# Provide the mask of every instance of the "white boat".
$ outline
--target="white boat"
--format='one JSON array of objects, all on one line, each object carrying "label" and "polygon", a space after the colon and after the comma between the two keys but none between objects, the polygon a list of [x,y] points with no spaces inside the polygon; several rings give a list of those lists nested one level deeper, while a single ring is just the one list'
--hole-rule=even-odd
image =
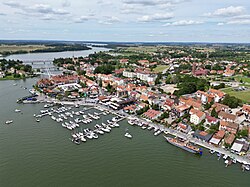
[{"label": "white boat", "polygon": [[114,123],[115,128],[116,127],[117,127],[121,126],[117,123]]},{"label": "white boat", "polygon": [[159,130],[155,132],[154,135],[155,136],[157,136],[163,132],[160,130]]},{"label": "white boat", "polygon": [[65,127],[63,128],[67,127],[67,125],[63,123],[62,122],[62,127]]},{"label": "white boat", "polygon": [[228,157],[227,155],[224,155],[223,158],[224,159],[226,160]]},{"label": "white boat", "polygon": [[15,109],[16,114],[17,113],[22,111],[18,109]]},{"label": "white boat", "polygon": [[36,122],[40,122],[40,120],[38,119],[36,119]]},{"label": "white boat", "polygon": [[132,138],[132,135],[130,133],[126,132],[124,136],[130,139]]},{"label": "white boat", "polygon": [[10,124],[13,123],[13,120],[8,120],[4,123],[6,124]]},{"label": "white boat", "polygon": [[92,132],[92,136],[94,139],[98,139],[98,135],[97,134]]},{"label": "white boat", "polygon": [[101,128],[99,129],[105,132],[110,132],[110,130],[106,128]]},{"label": "white boat", "polygon": [[[213,154],[215,153],[215,150],[210,150],[210,153]],[[226,156],[226,155],[225,154],[225,156]],[[223,156],[223,158],[224,158],[224,157]],[[225,159],[226,159],[226,158],[225,157]]]},{"label": "white boat", "polygon": [[135,124],[133,120],[128,120],[128,122],[130,125],[134,125]]},{"label": "white boat", "polygon": [[85,136],[81,136],[80,138],[82,142],[86,142],[87,140],[83,137]]}]

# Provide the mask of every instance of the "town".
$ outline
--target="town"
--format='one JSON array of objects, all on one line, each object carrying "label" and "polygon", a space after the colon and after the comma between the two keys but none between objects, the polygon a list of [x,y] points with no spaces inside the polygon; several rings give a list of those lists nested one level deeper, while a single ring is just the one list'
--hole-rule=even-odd
[{"label": "town", "polygon": [[[218,147],[245,158],[250,159],[249,146],[250,135],[249,74],[249,60],[238,62],[234,60],[230,61],[217,61],[217,58],[209,58],[209,51],[199,49],[198,57],[205,53],[204,58],[197,58],[174,47],[168,48],[161,47],[161,49],[157,48],[157,52],[135,52],[126,56],[122,53],[127,53],[128,48],[117,49],[107,52],[103,52],[92,54],[87,57],[60,58],[54,60],[54,64],[63,70],[63,74],[40,79],[34,87],[39,92],[59,101],[68,101],[72,102],[81,101],[95,103],[127,115],[150,122],[163,125],[167,128],[171,129],[206,143],[214,147]],[[241,93],[247,95],[241,98],[237,95],[229,93]],[[235,92],[226,92],[230,89]],[[207,59],[203,63],[202,59]],[[174,54],[172,58],[170,54]]]}]

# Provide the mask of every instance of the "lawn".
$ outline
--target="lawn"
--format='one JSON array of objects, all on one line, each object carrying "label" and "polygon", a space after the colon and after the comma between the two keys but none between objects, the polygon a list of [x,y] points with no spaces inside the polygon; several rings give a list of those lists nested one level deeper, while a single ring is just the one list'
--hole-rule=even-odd
[{"label": "lawn", "polygon": [[230,96],[234,96],[240,99],[245,102],[250,103],[250,90],[244,91],[235,91],[234,89],[230,88],[224,88],[226,89],[221,89],[222,91],[230,95]]},{"label": "lawn", "polygon": [[159,65],[154,69],[152,70],[156,73],[160,73],[164,71],[164,70],[170,66],[167,65]]},{"label": "lawn", "polygon": [[250,78],[248,77],[238,75],[238,76],[233,77],[239,82],[241,80],[246,83],[250,83]]}]

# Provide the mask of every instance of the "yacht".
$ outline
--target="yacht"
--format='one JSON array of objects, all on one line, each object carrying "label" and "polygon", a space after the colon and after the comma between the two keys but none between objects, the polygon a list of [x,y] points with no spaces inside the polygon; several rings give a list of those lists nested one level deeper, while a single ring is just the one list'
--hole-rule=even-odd
[{"label": "yacht", "polygon": [[87,140],[83,137],[85,136],[81,136],[80,138],[82,142],[86,142]]},{"label": "yacht", "polygon": [[155,136],[157,136],[163,132],[160,130],[159,130],[155,132],[154,135]]},{"label": "yacht", "polygon": [[36,119],[36,122],[40,122],[40,120],[38,119]]},{"label": "yacht", "polygon": [[[215,150],[210,150],[210,153],[213,154],[215,153]],[[225,156],[226,156],[226,155],[225,154]],[[224,158],[224,157],[223,156],[223,158]],[[226,159],[226,158],[225,157],[225,159]]]},{"label": "yacht", "polygon": [[15,109],[16,114],[17,113],[22,111],[18,109]]},{"label": "yacht", "polygon": [[130,125],[134,125],[136,123],[132,120],[128,120],[128,122]]},{"label": "yacht", "polygon": [[132,138],[132,135],[130,133],[126,132],[124,136],[130,139]]},{"label": "yacht", "polygon": [[8,120],[4,123],[6,124],[10,124],[13,123],[13,120]]}]

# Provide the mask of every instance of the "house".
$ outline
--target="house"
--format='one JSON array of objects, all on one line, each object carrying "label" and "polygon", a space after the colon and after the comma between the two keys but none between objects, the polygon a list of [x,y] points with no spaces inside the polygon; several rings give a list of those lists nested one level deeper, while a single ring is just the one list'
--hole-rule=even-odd
[{"label": "house", "polygon": [[229,109],[229,106],[219,103],[214,103],[211,108],[215,108],[216,112],[219,113],[221,111],[225,111],[226,113]]},{"label": "house", "polygon": [[209,141],[213,135],[208,133],[204,131],[196,130],[193,135],[193,137],[201,140],[205,142],[209,142]]},{"label": "house", "polygon": [[166,101],[164,102],[162,107],[164,110],[171,111],[174,106],[174,100],[172,99],[166,99]]},{"label": "house", "polygon": [[218,115],[219,118],[225,121],[232,122],[234,122],[235,121],[237,116],[233,114],[228,113],[223,111],[220,111]]},{"label": "house", "polygon": [[135,113],[137,109],[137,106],[135,105],[129,105],[131,106],[124,107],[123,110],[128,113]]},{"label": "house", "polygon": [[219,144],[224,137],[225,135],[225,131],[224,130],[220,130],[214,134],[210,140],[209,143],[216,145],[220,145]]},{"label": "house", "polygon": [[206,116],[205,113],[199,110],[193,109],[191,109],[189,113],[191,115],[190,118],[190,122],[196,125],[197,125],[203,121],[201,120],[204,120]]},{"label": "house", "polygon": [[148,111],[143,114],[143,116],[151,120],[152,120],[156,119],[162,115],[162,112],[161,111],[157,111],[152,109],[149,109]]},{"label": "house", "polygon": [[206,124],[211,125],[216,125],[219,121],[220,120],[216,118],[208,115],[206,115],[205,121],[206,119]]},{"label": "house", "polygon": [[5,74],[4,72],[0,71],[0,78],[4,78]]},{"label": "house", "polygon": [[178,125],[177,130],[181,131],[182,132],[187,134],[188,133],[192,130],[191,126],[182,122],[181,121]]},{"label": "house", "polygon": [[228,134],[230,135],[226,135],[224,139],[224,141],[227,145],[231,146],[235,139],[235,135],[233,134]]},{"label": "house", "polygon": [[247,152],[249,148],[249,146],[248,142],[247,142],[243,139],[236,139],[234,143],[231,148],[232,151],[238,153],[243,152]]},{"label": "house", "polygon": [[214,102],[216,103],[223,99],[225,95],[225,93],[219,90],[214,89],[210,89],[206,92],[209,94],[213,96],[214,96]]},{"label": "house", "polygon": [[210,103],[215,100],[214,99],[215,96],[214,96],[203,91],[197,91],[196,94],[197,97],[200,98],[200,99],[203,104]]},{"label": "house", "polygon": [[222,120],[220,122],[219,130],[224,130],[233,134],[236,134],[239,128],[239,125],[236,123],[226,121]]},{"label": "house", "polygon": [[185,104],[190,107],[192,106],[193,108],[197,110],[201,110],[202,108],[202,102],[199,100],[193,99],[195,98],[185,97],[180,97],[180,102],[183,104]]},{"label": "house", "polygon": [[184,104],[185,105],[182,105],[174,106],[173,112],[179,117],[181,117],[186,114],[187,114],[190,108],[190,107]]},{"label": "house", "polygon": [[245,115],[249,117],[250,115],[250,105],[248,105],[244,104],[242,108],[242,113],[243,111]]}]

